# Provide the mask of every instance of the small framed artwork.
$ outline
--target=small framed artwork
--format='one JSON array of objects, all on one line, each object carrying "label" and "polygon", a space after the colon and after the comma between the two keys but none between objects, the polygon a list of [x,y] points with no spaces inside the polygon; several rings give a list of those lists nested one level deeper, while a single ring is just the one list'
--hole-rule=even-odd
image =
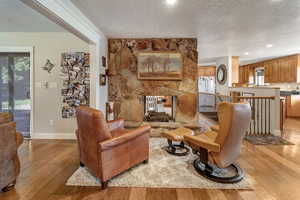
[{"label": "small framed artwork", "polygon": [[105,69],[106,65],[106,57],[104,56],[102,56],[102,65]]},{"label": "small framed artwork", "polygon": [[101,86],[105,86],[106,84],[106,75],[104,74],[100,74],[100,84]]}]

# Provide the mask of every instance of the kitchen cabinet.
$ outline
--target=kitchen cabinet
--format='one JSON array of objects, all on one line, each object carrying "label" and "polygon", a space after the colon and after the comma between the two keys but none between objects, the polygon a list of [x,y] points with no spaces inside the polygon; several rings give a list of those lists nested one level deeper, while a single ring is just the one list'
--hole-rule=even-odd
[{"label": "kitchen cabinet", "polygon": [[254,80],[254,69],[252,65],[246,65],[244,66],[240,66],[239,69],[239,83],[242,84],[253,84]]},{"label": "kitchen cabinet", "polygon": [[247,65],[245,66],[241,66],[239,69],[239,82],[240,84],[244,84],[248,83],[249,79],[248,81],[249,66]]},{"label": "kitchen cabinet", "polygon": [[291,95],[286,98],[286,113],[287,117],[300,117],[300,95]]},{"label": "kitchen cabinet", "polygon": [[300,65],[300,63],[298,63],[298,56],[300,55],[293,55],[295,56],[291,56],[270,60],[271,61],[266,61],[264,62],[265,74],[265,82],[268,83],[286,83],[299,82],[300,76],[299,78],[298,71],[298,65]]},{"label": "kitchen cabinet", "polygon": [[262,62],[247,65],[243,66],[240,66],[239,71],[239,83],[248,84],[252,84],[254,79],[255,73],[255,68],[262,67],[264,68],[264,82],[267,83],[295,83],[300,82],[300,54],[289,56],[273,59]]},{"label": "kitchen cabinet", "polygon": [[198,67],[198,74],[199,78],[201,76],[215,76],[216,74],[216,66],[202,66]]},{"label": "kitchen cabinet", "polygon": [[268,61],[264,62],[264,68],[265,72],[264,74],[265,78],[264,78],[265,83],[276,83],[280,82],[280,69],[279,62],[276,60],[271,60],[273,61]]}]

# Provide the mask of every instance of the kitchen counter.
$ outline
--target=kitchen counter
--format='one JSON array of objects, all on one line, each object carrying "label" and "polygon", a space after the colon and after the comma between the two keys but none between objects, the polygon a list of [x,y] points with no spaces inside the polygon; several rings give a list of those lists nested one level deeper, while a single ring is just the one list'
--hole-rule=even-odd
[{"label": "kitchen counter", "polygon": [[291,90],[289,91],[285,90],[281,90],[280,92],[280,96],[289,96],[296,95],[300,95],[300,91],[298,90]]}]

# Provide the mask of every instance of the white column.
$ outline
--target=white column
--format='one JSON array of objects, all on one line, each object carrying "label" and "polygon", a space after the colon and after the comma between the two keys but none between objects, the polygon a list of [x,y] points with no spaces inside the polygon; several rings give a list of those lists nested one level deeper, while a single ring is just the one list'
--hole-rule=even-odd
[{"label": "white column", "polygon": [[220,58],[216,61],[216,65],[217,69],[222,64],[224,64],[226,66],[227,72],[227,77],[226,81],[224,85],[220,85],[216,79],[216,92],[221,94],[224,95],[229,95],[228,87],[231,87],[232,85],[232,58],[231,56],[227,56],[225,57]]}]

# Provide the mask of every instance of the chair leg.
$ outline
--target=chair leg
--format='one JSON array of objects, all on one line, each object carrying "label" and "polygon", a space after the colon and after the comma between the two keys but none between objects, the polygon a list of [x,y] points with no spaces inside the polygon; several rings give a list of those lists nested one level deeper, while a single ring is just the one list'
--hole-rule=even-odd
[{"label": "chair leg", "polygon": [[80,167],[84,167],[85,166],[80,160]]},{"label": "chair leg", "polygon": [[101,181],[101,186],[102,190],[106,189],[108,186],[108,181],[103,181],[105,182]]},{"label": "chair leg", "polygon": [[195,153],[200,157],[194,161],[194,167],[199,174],[213,181],[221,183],[236,183],[240,181],[244,178],[244,174],[242,169],[237,165],[233,164],[229,166],[235,170],[235,175],[234,175],[230,177],[217,176],[215,172],[216,172],[218,168],[208,162],[208,153],[207,149],[201,148],[195,151]]},{"label": "chair leg", "polygon": [[173,141],[172,141],[168,139],[167,142],[168,140],[168,146],[163,148],[167,151],[167,152],[173,155],[179,156],[183,156],[187,155],[190,151],[190,149],[183,144],[185,143],[181,142],[180,144],[173,144]]},{"label": "chair leg", "polygon": [[144,164],[148,164],[149,160],[148,159],[146,160],[143,161]]},{"label": "chair leg", "polygon": [[7,186],[3,188],[2,187],[2,192],[7,192],[13,189],[14,189],[16,182],[16,180],[14,181],[10,184]]}]

